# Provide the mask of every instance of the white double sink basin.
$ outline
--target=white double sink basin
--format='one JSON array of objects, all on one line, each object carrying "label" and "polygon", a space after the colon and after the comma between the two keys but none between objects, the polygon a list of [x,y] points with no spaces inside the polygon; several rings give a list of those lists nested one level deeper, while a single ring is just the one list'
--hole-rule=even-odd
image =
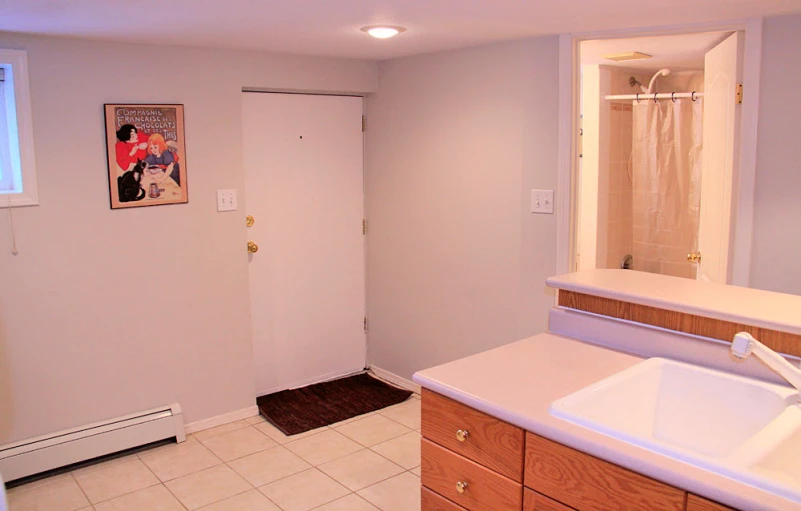
[{"label": "white double sink basin", "polygon": [[787,498],[801,502],[801,407],[796,389],[660,358],[652,358],[554,402],[549,410],[552,415],[612,437],[665,455],[748,484],[754,485]]}]

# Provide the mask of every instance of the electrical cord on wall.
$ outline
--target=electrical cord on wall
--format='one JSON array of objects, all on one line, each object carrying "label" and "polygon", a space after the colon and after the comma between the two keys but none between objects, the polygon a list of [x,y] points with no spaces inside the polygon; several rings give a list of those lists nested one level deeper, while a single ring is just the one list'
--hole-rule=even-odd
[{"label": "electrical cord on wall", "polygon": [[8,189],[6,189],[7,204],[6,204],[8,211],[9,221],[11,233],[11,255],[18,255],[18,251],[16,243],[16,238],[14,221],[13,216],[13,209],[11,205],[11,197]]}]

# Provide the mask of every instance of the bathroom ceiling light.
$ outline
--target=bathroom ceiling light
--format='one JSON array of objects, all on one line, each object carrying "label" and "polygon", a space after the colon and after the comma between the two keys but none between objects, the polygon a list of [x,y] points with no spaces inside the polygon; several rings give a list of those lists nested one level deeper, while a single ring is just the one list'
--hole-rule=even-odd
[{"label": "bathroom ceiling light", "polygon": [[632,52],[626,52],[610,54],[603,55],[604,59],[616,61],[623,61],[634,60],[649,59],[653,56],[644,53],[638,52]]},{"label": "bathroom ceiling light", "polygon": [[380,39],[385,39],[390,38],[407,30],[403,27],[398,26],[380,25],[374,26],[365,26],[360,29],[373,37]]}]

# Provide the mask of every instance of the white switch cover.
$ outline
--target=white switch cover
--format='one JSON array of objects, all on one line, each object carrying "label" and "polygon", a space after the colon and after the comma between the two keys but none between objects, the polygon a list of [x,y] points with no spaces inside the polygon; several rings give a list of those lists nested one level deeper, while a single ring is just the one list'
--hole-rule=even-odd
[{"label": "white switch cover", "polygon": [[553,214],[554,210],[553,202],[554,202],[554,190],[537,190],[533,189],[531,192],[531,213],[548,214]]},{"label": "white switch cover", "polygon": [[228,211],[233,211],[237,210],[237,191],[234,189],[229,189],[225,190],[217,190],[217,212]]}]

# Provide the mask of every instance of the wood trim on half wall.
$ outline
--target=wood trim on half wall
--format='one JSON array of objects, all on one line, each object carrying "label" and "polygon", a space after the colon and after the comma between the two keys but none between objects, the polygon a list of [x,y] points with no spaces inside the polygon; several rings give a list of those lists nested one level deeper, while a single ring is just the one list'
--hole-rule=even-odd
[{"label": "wood trim on half wall", "polygon": [[750,333],[761,342],[775,351],[789,355],[801,357],[801,335],[794,334],[758,327],[668,310],[564,290],[559,290],[558,305],[562,307],[630,321],[684,333],[730,342],[736,333],[744,331]]}]

